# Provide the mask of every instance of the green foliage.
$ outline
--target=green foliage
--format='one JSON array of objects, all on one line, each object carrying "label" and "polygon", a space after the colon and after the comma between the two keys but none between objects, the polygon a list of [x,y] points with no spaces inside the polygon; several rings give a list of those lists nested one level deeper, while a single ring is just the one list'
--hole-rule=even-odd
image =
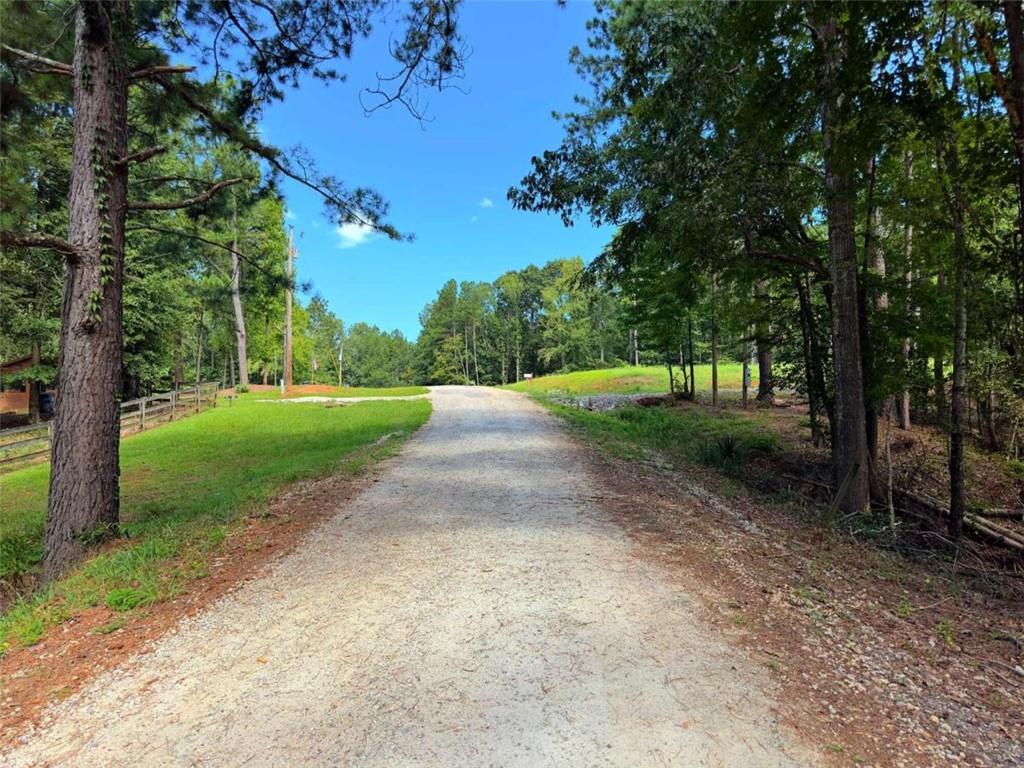
[{"label": "green foliage", "polygon": [[347,385],[364,388],[397,387],[414,383],[418,378],[415,368],[415,348],[399,330],[387,333],[374,326],[363,323],[356,323],[349,328],[344,340],[344,380]]},{"label": "green foliage", "polygon": [[503,384],[522,379],[524,375],[585,369],[613,363],[625,356],[626,330],[620,321],[623,314],[622,299],[603,285],[595,285],[587,280],[581,258],[553,260],[540,268],[532,265],[520,271],[506,273],[490,284],[447,282],[421,314],[422,330],[417,345],[417,368],[420,379],[430,383],[460,383]]},{"label": "green foliage", "polygon": [[[507,195],[518,209],[557,213],[567,225],[582,214],[598,225],[615,225],[617,232],[587,272],[621,292],[629,325],[639,329],[645,347],[669,355],[683,346],[701,356],[716,330],[721,358],[749,360],[756,349],[773,362],[778,385],[807,396],[816,437],[829,435],[840,390],[864,402],[865,443],[874,444],[874,421],[890,399],[909,395],[915,420],[949,423],[946,371],[952,354],[956,222],[962,220],[969,279],[959,281],[969,310],[967,345],[968,391],[982,413],[981,437],[992,449],[1011,440],[1024,424],[1024,281],[1021,154],[1021,134],[1006,106],[1024,85],[1016,83],[1007,30],[1017,6],[901,3],[709,3],[672,0],[656,3],[598,3],[587,46],[572,50],[571,58],[588,89],[570,112],[556,116],[565,128],[559,144],[533,158],[531,171]],[[837,377],[835,330],[860,326],[856,344],[844,342],[846,377]],[[834,301],[834,266],[858,283],[853,301]],[[836,201],[853,204],[840,221]],[[855,271],[844,267],[852,244]],[[691,346],[687,329],[691,320],[697,332]]]},{"label": "green foliage", "polygon": [[708,411],[698,407],[647,408],[624,406],[608,411],[589,411],[563,406],[542,397],[542,402],[568,421],[584,430],[601,445],[618,455],[639,456],[645,450],[656,450],[681,461],[692,461],[730,470],[740,469],[745,458],[757,454],[770,454],[777,450],[777,440],[770,431],[761,427],[749,415],[727,411]]},{"label": "green foliage", "polygon": [[[551,375],[507,385],[508,389],[542,395],[583,395],[648,393],[655,394],[666,393],[669,388],[667,368],[654,366],[638,367],[626,366],[615,368]],[[719,385],[722,389],[737,390],[742,386],[742,367],[735,364],[720,364],[719,369]],[[696,388],[698,393],[711,391],[711,367],[705,364],[695,366]]]}]

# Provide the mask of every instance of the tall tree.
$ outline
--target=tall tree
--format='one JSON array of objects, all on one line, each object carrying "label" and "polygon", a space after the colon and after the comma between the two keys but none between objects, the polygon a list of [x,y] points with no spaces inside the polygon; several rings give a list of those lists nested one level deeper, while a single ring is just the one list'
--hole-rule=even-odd
[{"label": "tall tree", "polygon": [[[62,254],[66,260],[59,361],[60,390],[54,423],[44,568],[46,579],[59,575],[84,552],[84,541],[116,526],[118,518],[118,394],[121,390],[123,325],[122,312],[126,218],[129,211],[172,210],[204,203],[238,179],[224,179],[185,199],[128,199],[129,173],[166,149],[158,144],[131,146],[147,138],[145,130],[133,130],[128,108],[130,86],[160,89],[165,110],[197,114],[212,134],[227,138],[262,158],[277,172],[289,176],[321,193],[340,220],[362,223],[395,238],[400,234],[383,220],[387,207],[378,195],[365,189],[348,190],[295,157],[265,144],[247,127],[246,116],[270,100],[283,97],[282,85],[295,83],[304,72],[324,80],[338,77],[330,62],[350,55],[355,40],[368,34],[372,19],[386,8],[377,0],[337,3],[326,0],[303,0],[276,7],[207,2],[131,4],[130,0],[80,1],[64,6],[75,14],[72,63],[49,58],[29,49],[43,46],[38,38],[17,39],[18,24],[4,24],[3,61],[26,71],[69,78],[74,118],[67,238],[46,231],[0,231],[0,246],[46,248]],[[460,67],[455,0],[415,0],[404,12],[405,35],[392,47],[399,69],[397,90],[373,89],[382,99],[415,108],[414,91],[418,85],[442,86]],[[182,51],[236,70],[242,87],[231,111],[218,109],[209,88],[187,77],[194,67],[167,64],[167,51]],[[22,4],[10,3],[9,12],[22,12]]]}]

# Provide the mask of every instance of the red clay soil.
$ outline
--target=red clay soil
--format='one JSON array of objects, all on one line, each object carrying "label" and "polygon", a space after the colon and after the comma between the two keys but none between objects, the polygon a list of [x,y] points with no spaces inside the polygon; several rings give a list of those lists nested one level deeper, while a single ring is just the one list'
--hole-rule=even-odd
[{"label": "red clay soil", "polygon": [[[302,385],[293,385],[286,388],[285,394],[292,397],[299,396],[331,395],[336,394],[338,388],[336,385],[304,384]],[[248,389],[253,392],[262,393],[279,391],[279,386],[275,385],[250,384]],[[230,392],[234,390],[224,390],[224,392]]]},{"label": "red clay soil", "polygon": [[[102,672],[115,667],[135,653],[149,651],[153,642],[184,618],[193,615],[239,585],[258,576],[271,563],[293,549],[307,532],[334,513],[338,506],[375,480],[373,468],[353,476],[342,473],[319,480],[296,484],[277,498],[262,516],[249,518],[226,538],[224,544],[209,561],[209,576],[196,581],[188,593],[131,614],[120,614],[104,607],[93,608],[49,630],[38,644],[9,653],[0,660],[0,732],[8,739],[30,722],[36,722],[47,704],[65,698]],[[110,632],[100,629],[115,626],[118,619],[125,619],[125,625]]]},{"label": "red clay soil", "polygon": [[[721,477],[702,467],[673,465],[658,455],[643,463],[590,452],[607,503],[647,557],[658,561],[703,603],[705,617],[720,632],[764,664],[781,689],[781,708],[788,723],[838,765],[908,766],[1019,766],[1024,764],[1024,589],[1019,576],[1024,562],[1009,563],[997,572],[984,544],[964,545],[958,558],[896,550],[840,532],[828,533],[820,523],[822,505],[787,492],[772,495]],[[772,474],[772,466],[762,463],[756,471]]]}]

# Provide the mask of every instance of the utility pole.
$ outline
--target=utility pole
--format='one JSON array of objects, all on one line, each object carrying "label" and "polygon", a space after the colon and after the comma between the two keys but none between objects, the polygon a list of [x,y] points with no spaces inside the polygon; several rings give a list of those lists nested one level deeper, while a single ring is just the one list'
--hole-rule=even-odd
[{"label": "utility pole", "polygon": [[289,238],[287,254],[287,265],[286,276],[287,277],[285,315],[284,350],[284,370],[283,375],[285,388],[292,386],[293,381],[292,374],[292,316],[294,264],[295,253],[294,240],[294,227],[289,229]]}]

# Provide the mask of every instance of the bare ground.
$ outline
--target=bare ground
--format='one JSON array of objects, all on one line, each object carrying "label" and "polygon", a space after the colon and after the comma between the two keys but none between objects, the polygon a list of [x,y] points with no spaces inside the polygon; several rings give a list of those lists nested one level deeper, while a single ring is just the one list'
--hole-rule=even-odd
[{"label": "bare ground", "polygon": [[698,601],[635,544],[601,506],[582,456],[549,416],[522,395],[494,390],[443,388],[434,391],[433,419],[378,476],[379,481],[336,513],[266,575],[242,586],[156,643],[151,652],[105,674],[47,712],[40,726],[25,733],[0,756],[5,765],[376,765],[800,766],[820,760],[780,723],[773,704],[776,691],[766,671],[724,642],[699,615]]}]

